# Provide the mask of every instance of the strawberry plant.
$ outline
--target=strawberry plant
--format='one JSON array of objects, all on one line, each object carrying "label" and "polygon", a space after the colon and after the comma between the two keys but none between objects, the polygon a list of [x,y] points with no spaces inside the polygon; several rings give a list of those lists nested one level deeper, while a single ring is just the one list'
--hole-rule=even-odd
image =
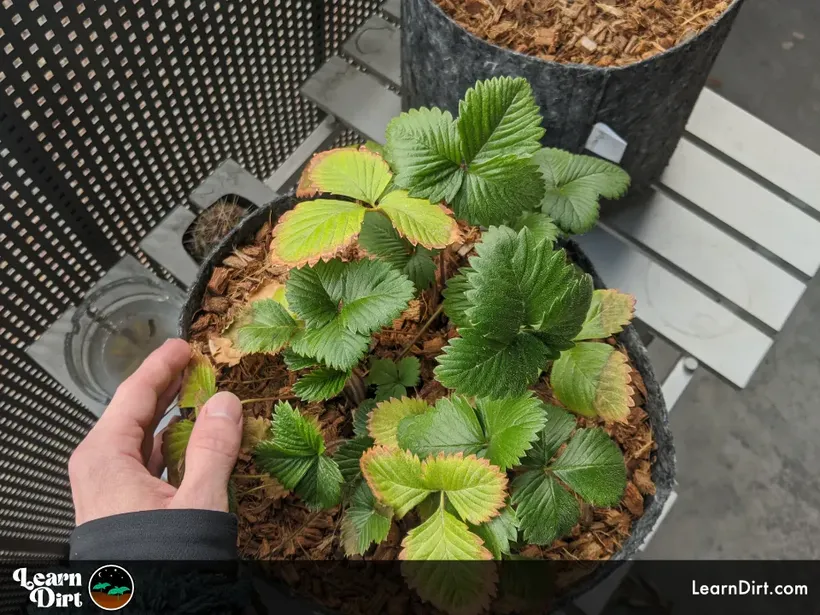
[{"label": "strawberry plant", "polygon": [[[349,557],[366,555],[398,525],[403,533],[400,554],[408,584],[424,599],[448,611],[478,610],[489,605],[498,583],[494,567],[456,566],[453,562],[515,558],[527,545],[548,545],[570,533],[580,517],[580,501],[597,508],[619,505],[628,477],[621,449],[596,422],[626,422],[634,405],[629,361],[614,339],[633,317],[634,299],[615,290],[594,290],[591,276],[581,271],[557,245],[565,234],[586,231],[597,221],[599,198],[621,196],[629,179],[615,164],[540,147],[541,117],[525,80],[500,78],[479,83],[465,94],[457,119],[439,109],[416,109],[396,117],[387,128],[386,145],[336,149],[316,155],[303,172],[296,195],[304,199],[280,218],[272,231],[266,264],[286,273],[246,307],[221,334],[230,339],[238,353],[262,355],[281,362],[294,377],[282,388],[304,404],[280,400],[273,409],[269,428],[260,417],[252,419],[254,465],[314,511],[341,508],[339,545]],[[206,359],[193,361],[180,405],[197,409],[216,389],[216,377]],[[324,428],[306,408],[342,396],[347,413],[341,431],[325,441]],[[426,318],[412,328],[416,335],[398,351],[381,352],[400,322],[424,306]],[[192,422],[186,419],[166,437],[169,460],[178,470]],[[429,350],[413,350],[421,335],[439,330]]]}]

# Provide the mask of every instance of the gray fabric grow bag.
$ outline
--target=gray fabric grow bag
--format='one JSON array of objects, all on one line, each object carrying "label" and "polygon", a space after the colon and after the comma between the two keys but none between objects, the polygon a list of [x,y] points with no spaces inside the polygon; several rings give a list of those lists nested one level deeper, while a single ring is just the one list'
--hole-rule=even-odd
[{"label": "gray fabric grow bag", "polygon": [[[619,336],[619,340],[626,349],[633,363],[643,378],[647,391],[647,398],[644,408],[650,418],[654,436],[658,449],[652,472],[657,491],[655,495],[645,499],[645,514],[633,525],[632,534],[623,547],[613,558],[617,562],[633,557],[651,534],[661,514],[664,505],[673,489],[675,472],[675,454],[668,422],[668,414],[662,395],[660,386],[656,379],[645,348],[635,328],[630,326]],[[269,219],[275,223],[279,216],[298,202],[292,197],[282,197],[247,215],[233,231],[215,248],[202,264],[197,279],[189,291],[179,319],[179,335],[187,340],[190,330],[190,326],[203,300],[208,282],[214,269],[236,248],[253,240],[256,233]],[[562,601],[571,599],[590,590],[617,568],[617,564],[608,564],[599,568],[575,587],[570,593],[563,596]],[[586,257],[574,243],[568,242],[565,246],[577,264],[592,275],[597,288],[604,288],[603,283]]]},{"label": "gray fabric grow bag", "polygon": [[629,143],[621,165],[632,175],[632,194],[643,192],[662,173],[674,151],[718,53],[726,39],[743,0],[738,0],[714,23],[694,38],[652,58],[628,66],[609,68],[551,62],[503,48],[474,36],[446,15],[434,0],[402,0],[402,84],[404,109],[437,106],[456,114],[459,99],[475,81],[496,76],[522,76],[531,83],[545,120],[546,133],[542,144],[578,153],[582,151],[592,128],[598,122],[605,123]]}]

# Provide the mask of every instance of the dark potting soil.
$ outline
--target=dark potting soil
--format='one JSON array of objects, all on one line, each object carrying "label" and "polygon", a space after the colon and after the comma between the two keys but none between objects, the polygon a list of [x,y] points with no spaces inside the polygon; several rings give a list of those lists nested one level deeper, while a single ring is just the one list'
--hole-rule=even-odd
[{"label": "dark potting soil", "polygon": [[[214,269],[199,310],[190,327],[190,343],[218,367],[218,389],[231,391],[244,400],[259,400],[244,404],[246,435],[233,479],[236,512],[239,518],[239,551],[244,558],[271,560],[339,560],[345,557],[340,541],[341,510],[311,511],[270,476],[260,474],[253,463],[252,448],[267,430],[272,410],[278,400],[287,400],[318,420],[331,454],[342,440],[352,437],[352,413],[364,395],[361,386],[352,386],[336,399],[307,404],[298,400],[290,389],[300,374],[289,372],[279,355],[256,354],[243,356],[233,346],[231,337],[249,301],[273,296],[287,280],[287,268],[271,264],[268,257],[272,226],[269,221],[257,232],[252,243],[237,249]],[[606,560],[619,550],[629,536],[633,523],[644,514],[644,497],[656,493],[651,473],[656,447],[648,417],[642,408],[647,394],[638,370],[631,366],[635,406],[626,423],[605,424],[600,420],[577,418],[578,426],[598,425],[604,428],[624,452],[629,482],[621,505],[611,508],[595,508],[579,501],[582,517],[569,536],[544,547],[527,546],[519,553],[525,557],[555,560]],[[370,355],[396,360],[407,346],[409,355],[420,359],[422,384],[409,394],[433,403],[448,392],[432,378],[437,354],[455,332],[442,317],[419,335],[419,331],[441,302],[438,292],[426,291],[390,327],[375,335]],[[347,613],[384,612],[396,613],[436,612],[404,584],[374,583],[359,577],[329,579],[332,589],[317,583],[314,575],[300,574],[298,568],[277,567],[276,572],[293,588],[332,609]],[[367,560],[396,560],[405,534],[420,521],[411,513],[392,525],[388,538],[361,558]],[[465,250],[457,245],[444,252],[444,266],[437,273],[437,286],[465,263]],[[534,386],[537,396],[558,406],[545,379]],[[478,230],[464,227],[466,246],[479,239]],[[365,256],[355,244],[341,256],[349,260]],[[568,583],[586,572],[576,566]],[[356,374],[363,380],[367,372],[357,369]],[[613,337],[607,342],[618,345]]]},{"label": "dark potting soil", "polygon": [[476,36],[521,53],[557,62],[595,65],[604,67],[628,65],[652,57],[692,38],[716,20],[731,4],[731,0],[435,0],[450,17]]}]

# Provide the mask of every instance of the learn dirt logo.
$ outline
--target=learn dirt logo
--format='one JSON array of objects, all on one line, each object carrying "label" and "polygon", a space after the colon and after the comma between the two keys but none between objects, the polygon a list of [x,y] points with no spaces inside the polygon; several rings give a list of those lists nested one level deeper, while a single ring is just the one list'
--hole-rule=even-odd
[{"label": "learn dirt logo", "polygon": [[89,580],[88,589],[92,602],[103,610],[113,611],[121,609],[129,603],[134,593],[134,583],[130,573],[120,566],[110,564],[101,567],[94,572]]}]

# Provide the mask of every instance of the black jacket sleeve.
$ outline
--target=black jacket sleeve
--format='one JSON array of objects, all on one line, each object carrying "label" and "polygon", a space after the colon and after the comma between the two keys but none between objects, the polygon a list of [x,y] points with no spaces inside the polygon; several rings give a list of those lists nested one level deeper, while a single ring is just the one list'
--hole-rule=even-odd
[{"label": "black jacket sleeve", "polygon": [[232,514],[214,511],[186,509],[182,510],[158,510],[121,514],[90,521],[77,527],[70,537],[70,560],[163,560],[167,561],[182,560],[231,560],[236,558],[237,520]]}]

